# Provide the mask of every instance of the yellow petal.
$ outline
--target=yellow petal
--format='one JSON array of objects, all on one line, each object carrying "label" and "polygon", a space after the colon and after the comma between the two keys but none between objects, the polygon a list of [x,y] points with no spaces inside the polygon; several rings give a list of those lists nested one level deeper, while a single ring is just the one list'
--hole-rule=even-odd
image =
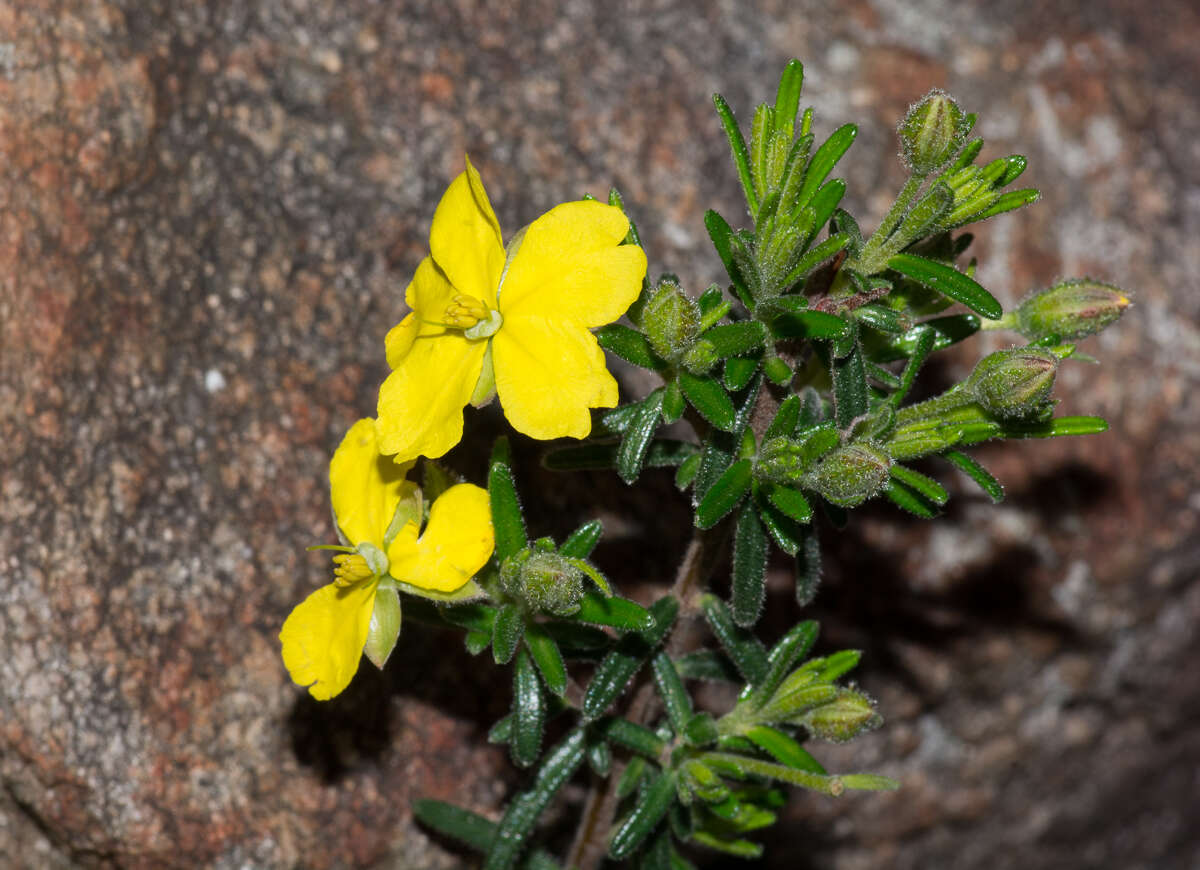
[{"label": "yellow petal", "polygon": [[428,524],[418,540],[415,536],[415,525],[409,524],[391,544],[388,551],[391,574],[397,579],[414,586],[439,592],[451,592],[465,585],[486,563],[494,548],[494,540],[489,499],[486,491],[472,484],[459,484],[445,491],[432,505]]},{"label": "yellow petal", "polygon": [[347,433],[330,462],[331,497],[335,518],[343,534],[353,546],[366,542],[382,549],[384,535],[401,499],[412,494],[417,487],[405,478],[413,463],[398,464],[389,456],[381,455],[377,442],[375,421],[368,417],[356,422]]},{"label": "yellow petal", "polygon": [[499,226],[479,175],[468,159],[465,170],[450,185],[436,209],[430,233],[430,246],[432,257],[458,291],[481,299],[490,307],[495,308],[495,293],[505,258]]},{"label": "yellow petal", "polygon": [[419,334],[380,388],[377,409],[377,428],[381,453],[394,454],[396,461],[407,461],[421,455],[431,458],[440,457],[459,442],[462,436],[464,407],[468,404],[480,375],[487,344],[486,340],[469,340],[459,331],[446,331],[439,334]]},{"label": "yellow petal", "polygon": [[338,694],[347,687],[357,670],[369,629],[378,582],[370,582],[346,588],[339,588],[331,584],[316,590],[294,609],[285,622],[279,636],[282,646],[282,659],[293,681],[302,686],[307,686],[311,695],[318,700],[326,700]]},{"label": "yellow petal", "polygon": [[638,296],[646,269],[646,257],[640,247],[620,244],[628,231],[628,220],[620,209],[594,201],[578,201],[559,205],[529,225],[511,262],[500,293],[500,311],[506,319],[510,316],[539,315],[554,320],[570,320],[588,327],[597,327],[617,320]]},{"label": "yellow petal", "polygon": [[618,399],[617,383],[606,368],[604,355],[593,335],[581,326],[534,317],[506,317],[503,326],[493,338],[493,357],[497,392],[506,417],[515,429],[531,437],[544,440],[567,436],[581,438],[589,434],[591,426],[589,407],[614,407]]}]

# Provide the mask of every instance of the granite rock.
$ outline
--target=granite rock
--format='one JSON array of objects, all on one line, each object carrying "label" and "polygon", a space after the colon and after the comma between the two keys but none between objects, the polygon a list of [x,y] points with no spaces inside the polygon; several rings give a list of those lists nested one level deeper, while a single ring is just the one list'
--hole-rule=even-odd
[{"label": "granite rock", "polygon": [[[565,198],[618,186],[644,233],[652,271],[675,271],[693,291],[719,278],[700,218],[707,207],[737,216],[737,186],[708,97],[720,89],[745,119],[790,56],[803,58],[820,133],[854,120],[862,130],[844,165],[852,204],[869,228],[902,180],[893,127],[909,103],[939,85],[980,113],[989,156],[1024,152],[1042,202],[979,230],[981,279],[1007,305],[1065,275],[1089,274],[1136,290],[1137,306],[1090,348],[1105,364],[1063,368],[1064,411],[1107,414],[1114,431],[1088,439],[991,447],[980,455],[1009,488],[1008,501],[993,508],[945,469],[930,466],[960,494],[944,520],[924,525],[872,507],[843,536],[826,536],[830,574],[814,607],[828,643],[865,649],[860,679],[890,722],[866,740],[827,749],[831,767],[879,769],[905,783],[897,796],[797,797],[772,852],[775,867],[1194,867],[1200,858],[1196,834],[1200,631],[1200,330],[1200,108],[1194,3],[847,0],[843,3],[705,2],[550,3],[99,0],[27,0],[0,6],[0,863],[3,867],[453,867],[465,859],[412,824],[410,801],[432,795],[494,813],[516,776],[482,737],[508,699],[450,636],[411,624],[386,671],[365,670],[341,699],[319,706],[289,683],[275,637],[290,607],[325,578],[325,564],[303,546],[332,539],[324,475],[329,453],[353,419],[373,411],[385,332],[403,314],[403,288],[424,251],[433,205],[469,151],[509,232]],[[638,555],[650,580],[670,577],[675,538],[648,556],[635,545],[661,519],[658,505],[630,507],[622,486],[599,474],[586,480],[614,532],[596,558],[614,569]],[[581,515],[569,491],[554,486],[535,520],[557,533]],[[466,445],[459,471],[479,474],[483,448]],[[972,356],[950,359],[946,376],[966,374]],[[973,352],[1003,346],[991,334]]]}]

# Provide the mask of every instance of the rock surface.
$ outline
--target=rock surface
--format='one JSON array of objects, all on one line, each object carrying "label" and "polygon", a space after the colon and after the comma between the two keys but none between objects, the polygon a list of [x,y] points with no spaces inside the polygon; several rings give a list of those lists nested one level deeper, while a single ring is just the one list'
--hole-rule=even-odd
[{"label": "rock surface", "polygon": [[[1059,387],[1068,411],[1108,415],[1114,431],[1096,438],[990,448],[982,456],[1010,491],[998,508],[964,487],[946,519],[925,526],[873,508],[828,547],[829,578],[814,608],[828,642],[865,649],[861,680],[890,720],[875,736],[825,752],[832,768],[874,768],[904,781],[898,795],[829,801],[798,795],[773,853],[780,868],[1196,867],[1200,698],[1200,293],[1200,57],[1194,46],[1200,15],[1188,0],[1150,4],[848,0],[842,3],[554,3],[25,0],[0,6],[0,867],[454,867],[463,860],[412,825],[409,802],[430,795],[493,811],[515,777],[481,737],[508,700],[450,637],[410,625],[388,670],[365,672],[337,702],[317,706],[287,681],[274,637],[289,608],[324,578],[324,565],[302,547],[331,538],[324,479],[328,454],[352,420],[373,410],[385,332],[403,314],[402,290],[424,250],[434,203],[470,151],[510,232],[560,200],[617,184],[644,230],[652,271],[673,270],[695,291],[719,277],[700,219],[706,207],[737,215],[737,189],[708,97],[720,89],[745,119],[790,56],[803,58],[820,133],[854,120],[862,130],[844,165],[852,205],[870,227],[902,180],[892,128],[908,103],[936,84],[980,112],[989,155],[1026,153],[1043,202],[980,230],[981,280],[1007,304],[1063,275],[1090,274],[1137,290],[1137,306],[1091,349],[1105,365],[1067,367]],[[618,569],[657,514],[638,508],[596,558]],[[597,475],[594,493],[615,512],[629,509],[621,486]],[[556,532],[574,508],[555,490],[542,518]],[[673,552],[646,560],[648,573],[669,577]],[[479,454],[466,450],[462,471],[479,473]]]}]

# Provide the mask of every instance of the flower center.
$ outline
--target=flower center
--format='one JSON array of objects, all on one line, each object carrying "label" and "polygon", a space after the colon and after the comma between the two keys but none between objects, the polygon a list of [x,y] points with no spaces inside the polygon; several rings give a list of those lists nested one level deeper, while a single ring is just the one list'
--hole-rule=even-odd
[{"label": "flower center", "polygon": [[339,587],[344,588],[375,576],[365,557],[358,553],[334,555],[333,560],[335,565],[334,572],[334,584]]},{"label": "flower center", "polygon": [[502,321],[500,312],[490,309],[481,299],[465,294],[456,294],[446,309],[444,315],[445,323],[450,327],[462,329],[467,338],[476,339],[491,337],[500,328]]}]

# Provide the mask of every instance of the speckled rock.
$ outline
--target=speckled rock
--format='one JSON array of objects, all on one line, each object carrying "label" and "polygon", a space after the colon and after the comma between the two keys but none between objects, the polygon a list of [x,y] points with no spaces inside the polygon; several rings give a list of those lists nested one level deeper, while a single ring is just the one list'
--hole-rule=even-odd
[{"label": "speckled rock", "polygon": [[[368,667],[343,698],[318,706],[288,682],[275,636],[290,607],[324,578],[325,564],[302,548],[331,538],[324,465],[346,426],[373,409],[385,331],[403,314],[402,290],[424,250],[433,207],[467,150],[483,174],[503,226],[510,232],[562,199],[618,185],[643,229],[653,271],[673,270],[695,291],[719,277],[700,219],[707,206],[737,215],[737,187],[708,98],[720,89],[745,119],[790,56],[803,58],[820,133],[854,120],[862,130],[844,165],[852,204],[870,227],[902,180],[892,128],[908,103],[936,84],[980,112],[989,155],[1026,153],[1043,202],[980,230],[981,279],[1007,304],[1063,275],[1090,274],[1136,289],[1137,305],[1114,331],[1090,342],[1103,367],[1066,366],[1059,380],[1066,410],[1108,414],[1114,431],[1092,439],[989,447],[981,456],[1010,488],[1006,504],[992,508],[945,468],[930,467],[962,493],[943,521],[922,525],[872,507],[843,536],[827,536],[830,574],[814,608],[828,643],[863,647],[862,685],[878,697],[889,724],[860,743],[827,749],[831,767],[880,769],[905,783],[900,794],[829,801],[800,795],[776,841],[772,867],[1195,867],[1200,656],[1200,331],[1200,121],[1196,7],[1185,0],[1152,4],[850,0],[840,3],[732,2],[550,3],[86,0],[25,0],[0,7],[0,867],[456,867],[463,859],[413,826],[408,804],[424,794],[494,811],[514,779],[502,755],[483,747],[483,732],[507,701],[490,669],[476,667],[453,638],[410,624],[384,674]],[[598,475],[587,480],[616,536],[596,557],[617,570],[659,513],[629,506],[627,490]],[[541,518],[555,532],[580,510],[561,486],[549,493]],[[650,580],[670,576],[675,539],[644,561]],[[460,470],[479,473],[480,449],[467,444]]]}]

